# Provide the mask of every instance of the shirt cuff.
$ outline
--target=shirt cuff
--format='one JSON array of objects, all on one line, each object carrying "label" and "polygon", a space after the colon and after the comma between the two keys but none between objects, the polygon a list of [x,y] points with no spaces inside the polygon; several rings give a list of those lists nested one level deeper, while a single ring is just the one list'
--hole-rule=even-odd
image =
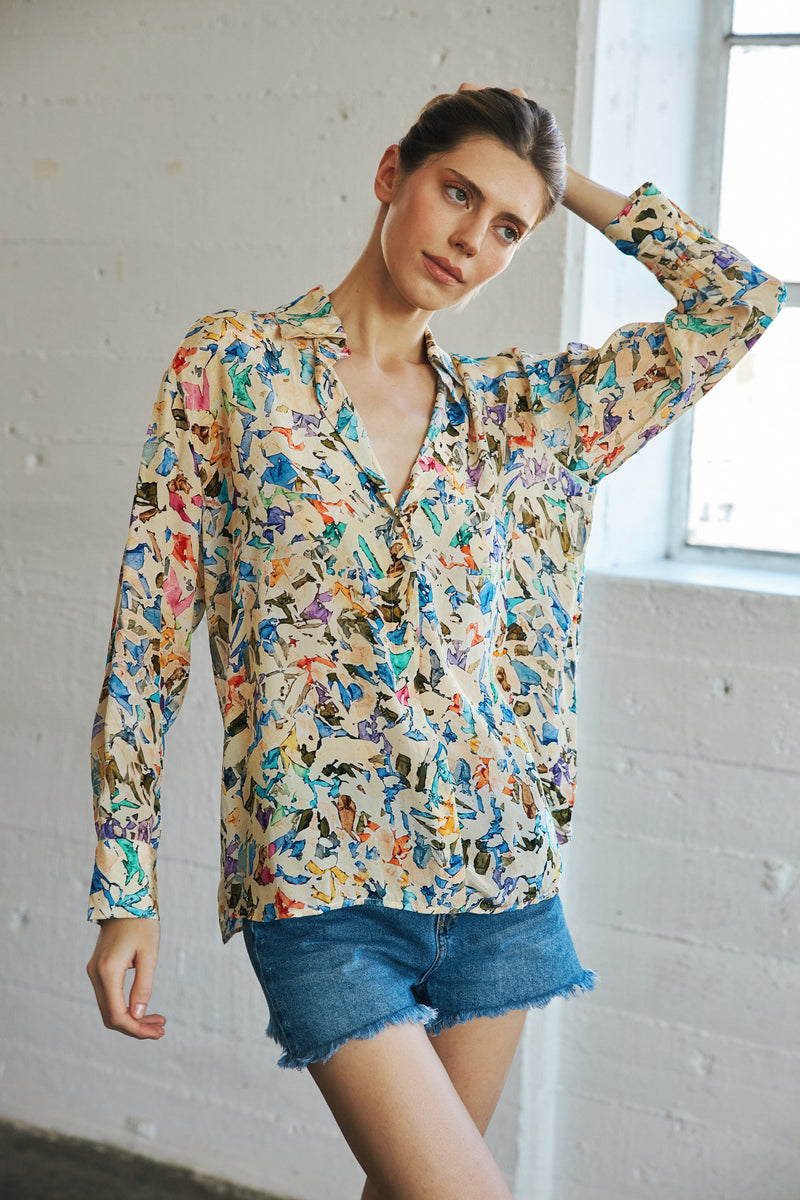
[{"label": "shirt cuff", "polygon": [[91,922],[113,917],[158,917],[158,906],[156,868],[156,850],[152,843],[122,839],[105,838],[98,841],[95,853],[95,866],[91,885],[88,918]]},{"label": "shirt cuff", "polygon": [[651,182],[645,182],[631,194],[630,203],[601,231],[621,252],[635,257],[649,268],[664,285],[670,280],[679,281],[693,270],[692,262],[704,258],[720,244],[713,233],[695,221]]}]

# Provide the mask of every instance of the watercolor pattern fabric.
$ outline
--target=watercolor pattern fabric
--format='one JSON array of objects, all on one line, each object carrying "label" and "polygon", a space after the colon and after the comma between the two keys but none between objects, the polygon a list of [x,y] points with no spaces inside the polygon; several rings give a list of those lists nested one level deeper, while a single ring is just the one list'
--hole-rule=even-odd
[{"label": "watercolor pattern fabric", "polygon": [[161,821],[160,787],[165,734],[180,710],[188,677],[192,634],[206,617],[222,724],[220,928],[227,942],[245,918],[278,919],[367,901],[424,912],[508,910],[555,894],[576,788],[576,669],[586,540],[596,484],[694,403],[750,349],[780,309],[784,286],[714,237],[648,182],[603,233],[654,273],[676,302],[664,321],[620,328],[599,349],[572,342],[562,354],[544,356],[513,348],[479,359],[444,352],[426,328],[425,347],[437,380],[436,408],[406,491],[397,505],[334,367],[349,352],[344,331],[321,285],[270,314],[225,309],[195,322],[164,373],[143,450],[90,753],[97,843],[89,917],[157,915],[156,855]]}]

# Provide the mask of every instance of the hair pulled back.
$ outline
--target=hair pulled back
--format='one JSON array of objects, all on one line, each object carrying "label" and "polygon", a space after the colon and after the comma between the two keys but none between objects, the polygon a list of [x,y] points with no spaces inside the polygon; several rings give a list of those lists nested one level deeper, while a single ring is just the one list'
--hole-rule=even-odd
[{"label": "hair pulled back", "polygon": [[548,216],[563,197],[566,184],[566,152],[562,135],[552,113],[531,99],[524,99],[504,89],[492,87],[437,95],[423,107],[415,122],[399,142],[399,164],[403,174],[410,175],[432,156],[448,152],[467,138],[475,136],[492,136],[537,169],[545,185],[546,201],[540,219]]}]

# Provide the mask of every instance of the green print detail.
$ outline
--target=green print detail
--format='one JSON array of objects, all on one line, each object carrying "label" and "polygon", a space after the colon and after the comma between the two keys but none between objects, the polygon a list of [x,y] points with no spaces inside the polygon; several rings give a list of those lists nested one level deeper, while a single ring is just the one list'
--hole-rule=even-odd
[{"label": "green print detail", "polygon": [[394,669],[399,673],[403,672],[413,656],[413,649],[399,653],[391,651],[390,656]]},{"label": "green print detail", "polygon": [[114,802],[110,805],[110,810],[113,814],[125,808],[136,809],[136,801],[131,798],[127,798],[122,800]]},{"label": "green print detail", "polygon": [[423,499],[420,503],[420,507],[425,513],[428,518],[433,530],[437,535],[441,533],[442,528],[442,524],[429,501]]},{"label": "green print detail", "polygon": [[609,365],[605,375],[598,385],[599,389],[602,390],[612,387],[616,381],[616,364],[613,360]]},{"label": "green print detail", "polygon": [[297,833],[300,833],[311,825],[313,818],[313,809],[309,808],[304,810],[294,818],[294,827]]},{"label": "green print detail", "polygon": [[297,315],[292,313],[292,322],[299,324],[314,321],[329,316],[331,312],[331,302],[329,300],[312,312]]},{"label": "green print detail", "polygon": [[657,395],[658,402],[660,406],[664,404],[674,397],[680,394],[681,390],[681,384],[680,380],[674,380]]},{"label": "green print detail", "polygon": [[123,839],[119,843],[124,855],[124,865],[126,873],[126,883],[130,884],[134,882],[138,884],[147,880],[138,858],[137,852],[132,843]]},{"label": "green print detail", "polygon": [[705,320],[699,317],[688,316],[684,318],[678,318],[673,322],[673,326],[679,328],[685,328],[701,334],[711,336],[724,331],[728,328],[729,323],[713,323]]},{"label": "green print detail", "polygon": [[454,548],[457,546],[462,549],[469,544],[473,533],[473,529],[468,523],[464,523],[457,531],[449,545]]},{"label": "green print detail", "polygon": [[368,559],[373,570],[378,578],[385,578],[385,573],[380,567],[375,557],[361,534],[358,534],[358,541],[359,545]]},{"label": "green print detail", "polygon": [[250,375],[252,368],[252,364],[243,365],[237,372],[235,365],[231,366],[228,373],[233,387],[233,398],[241,406],[255,413],[256,408],[247,391],[250,385]]},{"label": "green print detail", "polygon": [[343,522],[334,523],[332,522],[325,525],[324,534],[324,538],[332,548],[338,547],[347,529],[347,524]]},{"label": "green print detail", "polygon": [[492,857],[488,850],[480,849],[475,852],[474,861],[475,870],[478,875],[485,876],[491,865]]}]

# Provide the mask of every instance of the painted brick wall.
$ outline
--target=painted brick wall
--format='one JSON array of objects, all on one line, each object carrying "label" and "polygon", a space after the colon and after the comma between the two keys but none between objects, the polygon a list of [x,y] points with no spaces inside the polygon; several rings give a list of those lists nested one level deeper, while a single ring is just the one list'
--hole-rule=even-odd
[{"label": "painted brick wall", "polygon": [[[84,970],[95,937],[84,916],[93,849],[87,742],[100,683],[139,453],[160,377],[195,318],[226,307],[268,309],[320,284],[333,288],[363,247],[378,208],[371,184],[382,151],[405,131],[426,99],[463,81],[523,87],[552,107],[570,137],[575,93],[578,0],[397,4],[369,0],[291,5],[244,0],[228,6],[203,0],[51,3],[46,0],[7,0],[0,13],[0,138],[4,147],[0,268],[8,301],[0,336],[4,364],[0,448],[5,503],[0,580],[4,673],[0,704],[3,746],[1,1114],[28,1123],[103,1140],[303,1200],[357,1196],[363,1176],[308,1075],[276,1069],[277,1050],[263,1036],[267,1012],[240,939],[222,949],[217,928],[219,720],[202,630],[197,638],[189,695],[167,747],[160,877],[164,933],[153,1007],[168,1014],[168,1035],[159,1045],[137,1043],[103,1029]],[[481,354],[511,344],[557,345],[568,222],[559,211],[489,295],[435,324],[443,344]],[[517,1173],[520,1072],[515,1068],[491,1133],[492,1147],[510,1181]]]},{"label": "painted brick wall", "polygon": [[646,1195],[656,1200],[741,1200],[755,1194],[773,1200],[796,1200],[800,1190],[797,1132],[800,1117],[800,831],[797,813],[800,782],[800,602],[799,598],[594,575],[587,584],[580,677],[582,790],[567,883],[573,934],[585,961],[602,975],[599,989],[564,1013],[559,1072],[559,1113],[553,1194],[575,1200],[608,1200]]}]

